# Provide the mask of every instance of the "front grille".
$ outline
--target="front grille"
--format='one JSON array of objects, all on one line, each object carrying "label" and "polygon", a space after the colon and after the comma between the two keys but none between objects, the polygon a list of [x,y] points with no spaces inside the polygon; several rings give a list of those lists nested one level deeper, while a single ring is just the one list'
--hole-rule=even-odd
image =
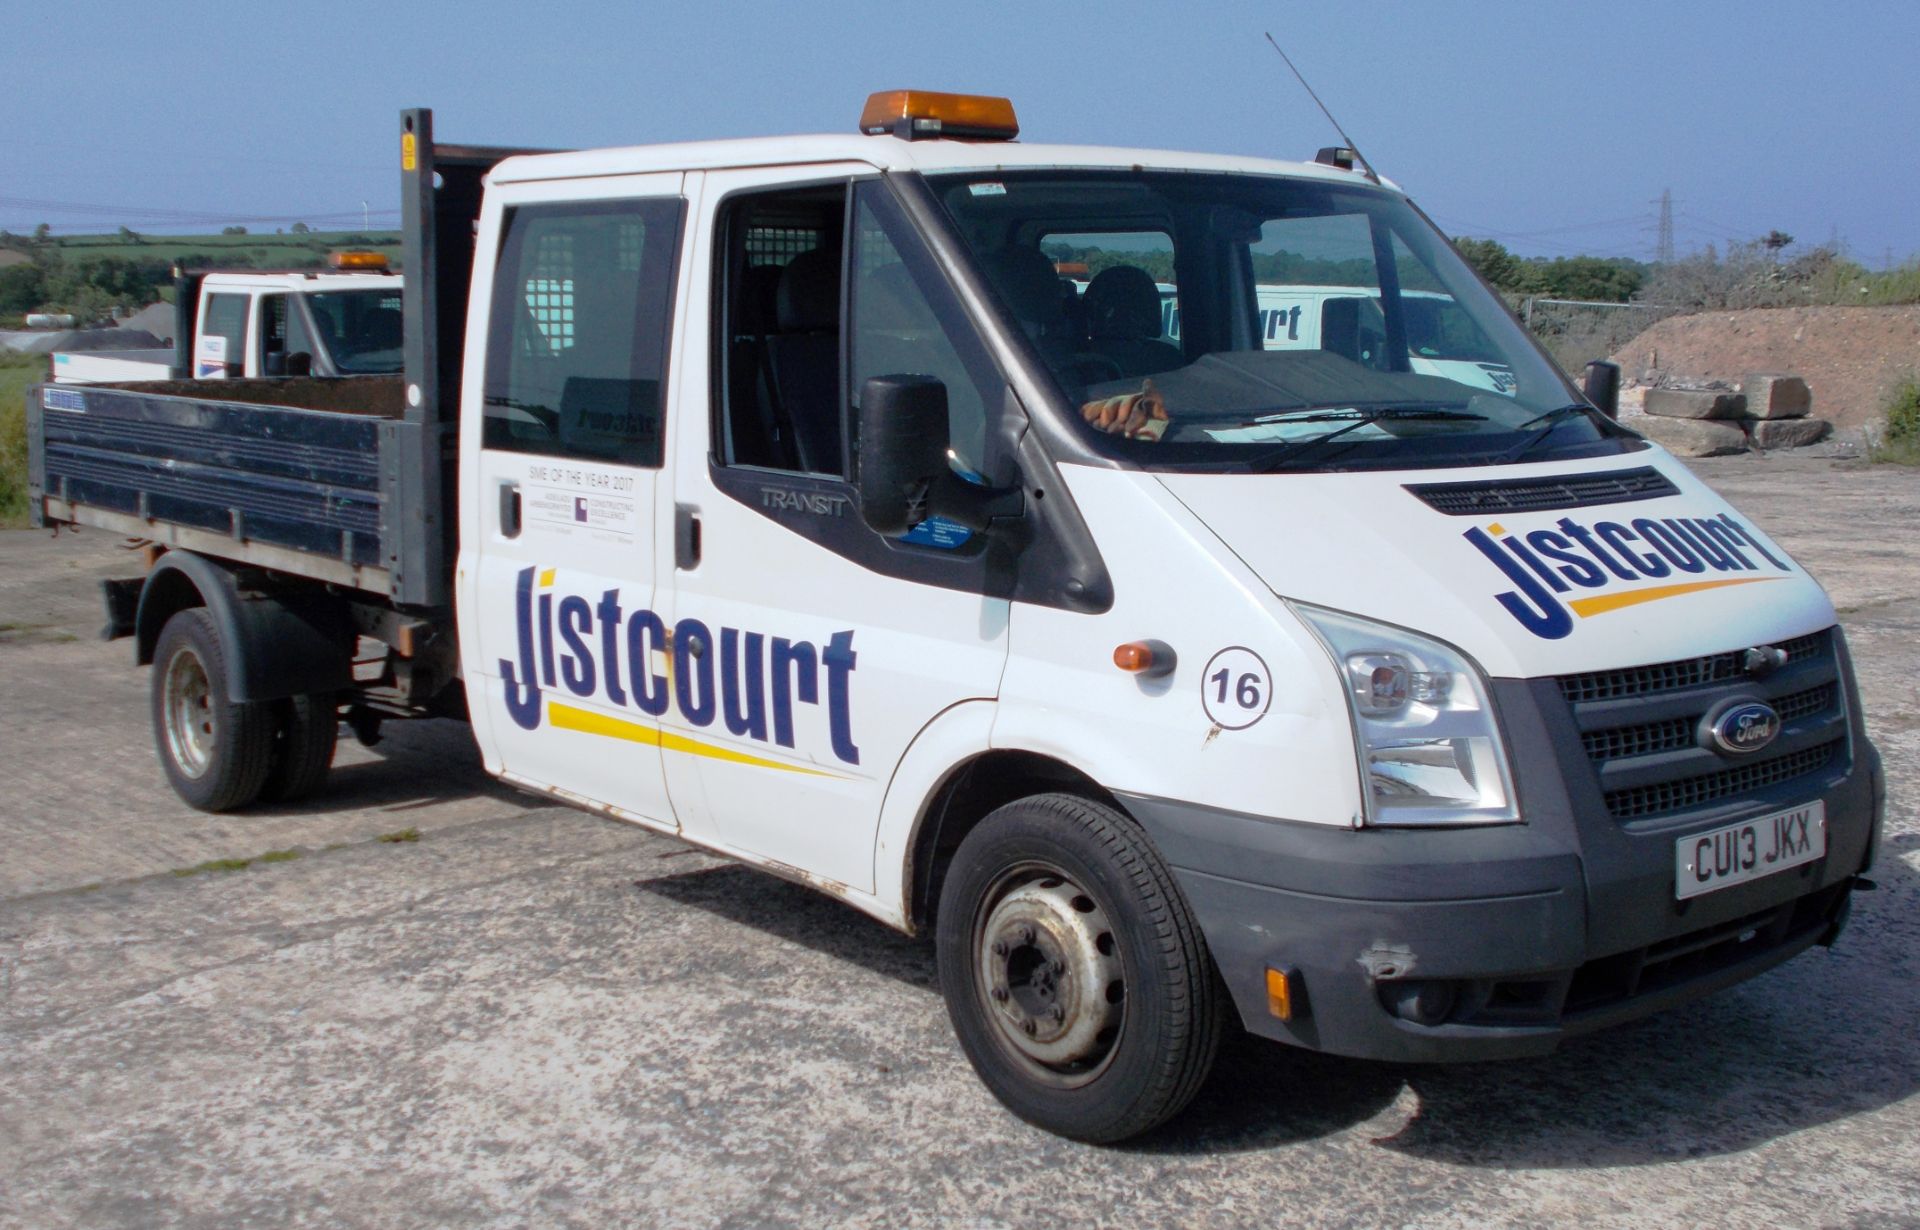
[{"label": "front grille", "polygon": [[1696,745],[1697,718],[1678,718],[1636,726],[1586,732],[1581,738],[1589,759],[1599,761],[1653,754]]},{"label": "front grille", "polygon": [[[1762,799],[1773,788],[1845,763],[1847,724],[1835,631],[1828,630],[1775,643],[1788,661],[1758,677],[1746,671],[1749,650],[1739,649],[1692,658],[1564,676],[1555,683],[1568,708],[1580,747],[1566,746],[1563,755],[1586,762],[1587,780],[1569,779],[1582,804],[1627,825],[1654,819],[1662,826],[1717,806],[1793,802],[1802,793],[1790,786]],[[1781,719],[1777,745],[1756,757],[1734,758],[1701,740],[1700,731],[1707,716],[1734,702],[1764,700]]]},{"label": "front grille", "polygon": [[[1590,760],[1605,761],[1653,754],[1697,746],[1698,724],[1708,711],[1704,705],[1698,713],[1654,722],[1585,732],[1582,736],[1583,746]],[[1833,708],[1837,692],[1835,685],[1828,683],[1769,701],[1783,723],[1826,712]]]},{"label": "front grille", "polygon": [[1837,739],[1812,748],[1703,775],[1606,792],[1605,801],[1608,812],[1617,819],[1628,820],[1697,808],[1722,798],[1776,784],[1827,768],[1845,741]]},{"label": "front grille", "polygon": [[1781,698],[1771,703],[1783,722],[1826,712],[1833,708],[1837,694],[1836,686],[1830,683]]},{"label": "front grille", "polygon": [[1650,467],[1615,472],[1499,481],[1483,481],[1406,485],[1406,489],[1436,511],[1455,516],[1482,516],[1491,514],[1542,511],[1655,499],[1679,493],[1669,479]]},{"label": "front grille", "polygon": [[[1561,677],[1558,682],[1565,699],[1574,704],[1656,694],[1746,678],[1745,649],[1644,666],[1596,671]],[[1824,631],[1782,642],[1777,647],[1786,650],[1789,664],[1826,652],[1830,635]]]}]

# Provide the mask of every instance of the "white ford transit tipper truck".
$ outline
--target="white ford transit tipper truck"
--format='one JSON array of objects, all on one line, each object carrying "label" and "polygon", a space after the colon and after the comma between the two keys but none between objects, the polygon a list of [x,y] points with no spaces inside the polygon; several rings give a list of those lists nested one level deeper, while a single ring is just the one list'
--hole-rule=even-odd
[{"label": "white ford transit tipper truck", "polygon": [[378,252],[335,252],[332,271],[240,271],[179,274],[176,278],[176,345],[171,349],[53,352],[50,378],[58,383],[97,384],[180,378],[208,379],[396,374],[401,371],[402,279]]},{"label": "white ford transit tipper truck", "polygon": [[[151,665],[155,746],[180,795],[213,810],[314,789],[331,758],[338,716],[364,737],[391,717],[466,715],[489,771],[528,790],[677,836],[827,892],[897,928],[935,935],[940,980],[962,1048],[1013,1112],[1064,1135],[1114,1141],[1167,1119],[1196,1092],[1229,1019],[1266,1038],[1346,1055],[1416,1061],[1521,1057],[1744,979],[1838,936],[1873,857],[1885,790],[1832,604],[1788,554],[1660,448],[1614,425],[1604,368],[1583,398],[1400,190],[1336,166],[1141,150],[1020,145],[1005,101],[903,92],[871,99],[858,134],[523,155],[433,143],[427,111],[403,116],[407,368],[403,380],[39,387],[30,394],[35,515],[149,539],[151,571],[107,588],[110,621]],[[1373,346],[1264,347],[1254,269],[1293,252],[1341,262],[1382,315]],[[1181,341],[1162,341],[1155,278],[1122,274],[1077,322],[1043,245],[1054,235],[1153,231],[1172,242]],[[1408,342],[1410,286],[1448,294],[1514,379],[1500,391],[1418,368]]]}]

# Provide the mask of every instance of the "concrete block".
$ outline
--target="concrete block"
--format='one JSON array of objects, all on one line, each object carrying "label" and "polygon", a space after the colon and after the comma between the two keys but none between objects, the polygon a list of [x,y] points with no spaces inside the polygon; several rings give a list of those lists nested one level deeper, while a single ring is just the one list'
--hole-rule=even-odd
[{"label": "concrete block", "polygon": [[1821,441],[1829,434],[1830,424],[1825,420],[1806,418],[1787,418],[1783,419],[1754,419],[1746,424],[1754,447],[1765,449],[1801,447]]},{"label": "concrete block", "polygon": [[1747,435],[1738,423],[1710,420],[1649,416],[1635,419],[1632,425],[1640,434],[1661,444],[1677,455],[1684,457],[1704,457],[1746,452],[1749,448]]},{"label": "concrete block", "polygon": [[1744,379],[1742,388],[1747,404],[1748,417],[1764,420],[1798,419],[1808,416],[1811,410],[1811,392],[1805,381],[1796,375],[1773,373],[1750,373]]},{"label": "concrete block", "polygon": [[1698,390],[1663,388],[1652,388],[1646,394],[1644,408],[1647,414],[1666,418],[1700,420],[1722,420],[1740,418],[1745,412],[1745,400],[1740,394],[1723,390]]}]

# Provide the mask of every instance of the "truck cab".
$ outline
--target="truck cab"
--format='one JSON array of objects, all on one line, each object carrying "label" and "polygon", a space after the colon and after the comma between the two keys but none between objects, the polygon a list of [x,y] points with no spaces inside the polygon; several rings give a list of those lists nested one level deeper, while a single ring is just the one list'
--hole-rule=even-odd
[{"label": "truck cab", "polygon": [[351,253],[355,259],[331,272],[256,273],[243,271],[206,274],[201,281],[195,329],[193,376],[199,379],[254,378],[295,375],[330,376],[395,374],[402,369],[402,280],[377,253]]}]

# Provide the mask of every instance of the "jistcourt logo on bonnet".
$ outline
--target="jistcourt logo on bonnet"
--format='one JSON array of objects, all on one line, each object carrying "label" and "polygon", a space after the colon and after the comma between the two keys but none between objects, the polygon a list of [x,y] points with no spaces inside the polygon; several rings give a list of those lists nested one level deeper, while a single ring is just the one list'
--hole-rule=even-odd
[{"label": "jistcourt logo on bonnet", "polygon": [[1531,634],[1549,640],[1567,637],[1578,621],[1628,607],[1714,589],[1776,580],[1796,570],[1769,550],[1753,532],[1728,513],[1712,517],[1669,517],[1583,523],[1564,516],[1551,527],[1510,532],[1499,522],[1466,530],[1463,536],[1513,583],[1513,588],[1493,596]]}]

